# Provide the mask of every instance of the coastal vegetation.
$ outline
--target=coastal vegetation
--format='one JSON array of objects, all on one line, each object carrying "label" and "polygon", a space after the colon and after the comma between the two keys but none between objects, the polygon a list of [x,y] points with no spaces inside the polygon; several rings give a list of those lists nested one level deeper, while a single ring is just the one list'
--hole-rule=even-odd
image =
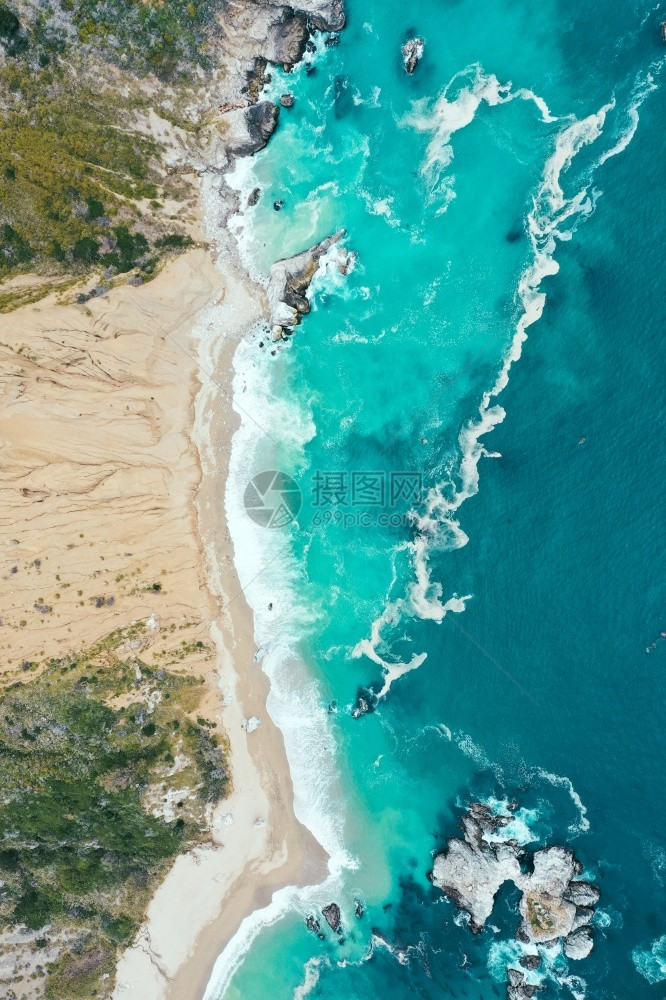
[{"label": "coastal vegetation", "polygon": [[171,0],[156,3],[79,0],[63,0],[46,7],[0,2],[0,281],[17,272],[84,274],[96,269],[107,272],[107,278],[137,268],[144,279],[152,275],[159,259],[188,243],[183,204],[189,193],[188,182],[163,165],[163,146],[137,125],[137,115],[146,104],[139,80],[150,73],[155,94],[186,80],[195,67],[206,64],[206,42],[217,5],[212,2],[184,4]]},{"label": "coastal vegetation", "polygon": [[[106,996],[112,987],[116,950],[133,938],[153,890],[177,854],[209,837],[210,808],[227,793],[226,744],[213,725],[197,712],[201,699],[201,680],[174,668],[150,666],[130,650],[140,647],[145,623],[113,632],[77,656],[23,664],[26,679],[8,685],[0,696],[0,885],[0,935],[22,925],[29,932],[36,977],[44,978],[46,997]],[[40,953],[57,955],[52,961],[39,964]]]}]

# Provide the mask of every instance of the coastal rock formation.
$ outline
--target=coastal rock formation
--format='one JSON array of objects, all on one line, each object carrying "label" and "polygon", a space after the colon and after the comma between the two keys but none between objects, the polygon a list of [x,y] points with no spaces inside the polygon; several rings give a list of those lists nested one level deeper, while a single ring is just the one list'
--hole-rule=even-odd
[{"label": "coastal rock formation", "polygon": [[[523,848],[510,838],[502,839],[500,831],[510,823],[512,816],[494,812],[483,803],[473,803],[460,821],[464,837],[448,839],[446,849],[435,857],[431,881],[469,915],[472,933],[479,933],[492,912],[497,891],[507,881],[512,881],[522,892],[519,907],[522,921],[515,936],[524,943],[550,945],[562,940],[566,956],[574,959],[585,958],[593,948],[592,931],[589,925],[600,893],[594,885],[574,878],[583,870],[571,851],[559,845],[535,851],[530,859]],[[524,991],[511,994],[516,997],[531,996],[521,982],[516,981],[513,988]],[[523,963],[525,968],[532,968],[539,956],[528,956],[530,964]]]},{"label": "coastal rock formation", "polygon": [[584,881],[573,880],[569,883],[564,897],[579,907],[594,907],[599,900],[600,896],[598,888],[590,883]]},{"label": "coastal rock formation", "polygon": [[235,156],[248,156],[264,148],[278,123],[279,107],[270,101],[263,101],[244,108],[236,108],[224,115],[229,130],[227,134],[227,149]]},{"label": "coastal rock formation", "polygon": [[593,939],[591,926],[583,926],[567,936],[564,942],[564,951],[567,957],[577,960],[583,959],[589,955],[593,948]]},{"label": "coastal rock formation", "polygon": [[576,906],[563,897],[575,872],[575,860],[573,854],[563,847],[556,846],[536,852],[533,858],[534,870],[531,876],[522,876],[513,882],[524,891],[519,906],[523,921],[523,927],[529,939],[535,943],[540,943],[566,937],[573,929],[576,916]]},{"label": "coastal rock formation", "polygon": [[304,13],[296,12],[290,7],[282,6],[277,9],[277,14],[270,24],[264,49],[266,59],[273,63],[282,65],[287,69],[300,62],[304,55],[309,33],[307,19]]},{"label": "coastal rock formation", "polygon": [[[305,17],[314,30],[329,31],[338,31],[345,27],[345,17],[343,0],[297,0],[291,9],[294,15]],[[284,0],[260,0],[260,5],[267,7],[284,8]]]},{"label": "coastal rock formation", "polygon": [[267,293],[270,307],[271,323],[273,327],[275,340],[282,339],[286,330],[298,324],[301,316],[306,315],[311,309],[306,293],[322,258],[341,238],[345,231],[341,230],[314,246],[294,256],[277,261],[271,268]]},{"label": "coastal rock formation", "polygon": [[410,76],[414,71],[423,54],[424,48],[424,42],[423,38],[417,37],[407,41],[402,47],[401,52],[402,52],[405,69]]},{"label": "coastal rock formation", "polygon": [[293,107],[295,100],[294,95],[290,92],[286,92],[279,97],[279,102],[282,107],[289,108]]},{"label": "coastal rock formation", "polygon": [[508,973],[507,1000],[531,1000],[542,987],[526,983],[523,973],[518,970],[509,967]]},{"label": "coastal rock formation", "polygon": [[371,687],[361,687],[358,689],[356,701],[352,709],[352,717],[356,719],[366,714],[374,712],[378,700],[376,691]]},{"label": "coastal rock formation", "polygon": [[341,914],[339,906],[334,902],[333,902],[322,909],[322,913],[328,924],[333,931],[337,932],[340,926],[341,920]]},{"label": "coastal rock formation", "polygon": [[470,917],[470,929],[474,933],[480,932],[491,914],[496,895],[504,881],[513,881],[516,885],[523,878],[520,863],[523,851],[513,843],[488,843],[483,837],[498,830],[500,817],[494,817],[488,807],[476,802],[462,818],[461,823],[465,839],[452,838],[447,841],[447,850],[436,856],[431,878],[434,885],[455,901],[459,909],[466,911]]}]

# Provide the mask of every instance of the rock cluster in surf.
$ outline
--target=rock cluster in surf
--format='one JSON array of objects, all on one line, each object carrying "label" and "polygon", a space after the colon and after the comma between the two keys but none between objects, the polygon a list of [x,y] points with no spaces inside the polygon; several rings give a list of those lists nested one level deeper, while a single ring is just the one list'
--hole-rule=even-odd
[{"label": "rock cluster in surf", "polygon": [[[583,867],[570,850],[562,846],[552,846],[528,853],[511,837],[502,838],[501,831],[510,824],[515,803],[507,807],[507,813],[495,813],[484,803],[473,803],[461,818],[462,838],[449,838],[445,850],[436,855],[430,878],[433,884],[454,901],[457,907],[469,915],[469,929],[479,934],[492,912],[496,896],[502,884],[511,880],[522,893],[519,909],[522,919],[515,937],[524,944],[534,946],[534,954],[524,955],[523,969],[537,968],[540,960],[537,946],[548,948],[562,943],[564,953],[571,959],[583,959],[591,952],[593,945],[591,922],[600,893],[595,886],[578,878]],[[536,988],[526,982],[521,970],[510,970],[508,997],[512,1000],[532,996]]]}]

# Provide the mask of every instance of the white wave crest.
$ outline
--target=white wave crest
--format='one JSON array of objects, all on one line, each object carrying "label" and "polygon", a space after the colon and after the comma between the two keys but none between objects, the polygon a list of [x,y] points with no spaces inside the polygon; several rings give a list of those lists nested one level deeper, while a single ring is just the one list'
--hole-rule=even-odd
[{"label": "white wave crest", "polygon": [[[411,112],[401,123],[418,131],[434,133],[428,145],[421,173],[429,187],[431,199],[438,195],[442,203],[437,212],[444,212],[455,196],[454,177],[444,173],[453,161],[452,135],[471,123],[481,103],[494,106],[517,99],[533,101],[540,112],[543,122],[553,122],[558,120],[550,112],[544,100],[530,90],[523,88],[513,90],[511,83],[501,84],[495,75],[485,73],[479,64],[473,64],[453,76],[433,106],[427,98],[413,103]],[[451,93],[456,90],[461,82],[467,82],[452,99]]]},{"label": "white wave crest", "polygon": [[[591,172],[576,193],[566,197],[561,181],[580,151],[600,138],[609,112],[616,107],[613,99],[582,120],[569,118],[555,138],[554,148],[546,163],[525,224],[532,250],[532,259],[519,278],[516,297],[522,309],[494,385],[482,395],[478,417],[462,426],[458,439],[460,458],[456,476],[458,487],[444,482],[429,491],[423,512],[412,511],[415,535],[408,545],[414,573],[405,598],[393,602],[371,626],[371,638],[356,645],[355,656],[362,653],[383,664],[376,651],[384,626],[397,624],[396,617],[405,614],[440,622],[449,611],[460,613],[473,595],[455,596],[442,604],[442,584],[432,581],[429,563],[431,552],[462,547],[469,541],[455,514],[463,503],[479,491],[479,459],[497,455],[488,451],[480,440],[504,420],[505,410],[494,400],[508,384],[511,366],[520,359],[528,329],[542,317],[547,295],[540,289],[544,278],[557,274],[559,266],[554,257],[558,242],[570,240],[579,223],[593,213],[598,193],[591,188]],[[435,132],[427,149],[422,171],[435,183],[452,158],[451,135],[471,122],[482,101],[492,106],[516,99],[533,101],[545,122],[558,121],[541,98],[526,88],[513,90],[511,83],[501,84],[493,74],[487,74],[476,64],[453,77],[431,110],[424,101],[414,103],[412,113],[404,122],[418,130]],[[630,109],[652,92],[653,84],[648,80],[643,88],[636,89]],[[452,100],[449,96],[460,81],[468,81]]]},{"label": "white wave crest", "polygon": [[636,78],[626,112],[628,123],[615,145],[600,156],[597,162],[598,166],[625,150],[633,138],[640,120],[638,111],[644,101],[657,87],[656,77],[665,61],[662,59],[651,66],[650,70],[644,75],[639,73]]},{"label": "white wave crest", "polygon": [[632,952],[632,960],[638,972],[652,985],[666,980],[666,935],[663,935],[647,947],[635,947]]},{"label": "white wave crest", "polygon": [[587,810],[569,778],[565,776],[560,776],[540,769],[537,773],[542,778],[553,785],[565,788],[568,792],[578,811],[578,822],[570,824],[569,829],[569,833],[573,835],[586,832],[590,829],[590,823],[587,817]]},{"label": "white wave crest", "polygon": [[329,964],[327,959],[319,957],[313,957],[306,962],[305,967],[305,981],[294,990],[293,1000],[304,1000],[318,984],[321,973],[321,967],[322,963]]}]

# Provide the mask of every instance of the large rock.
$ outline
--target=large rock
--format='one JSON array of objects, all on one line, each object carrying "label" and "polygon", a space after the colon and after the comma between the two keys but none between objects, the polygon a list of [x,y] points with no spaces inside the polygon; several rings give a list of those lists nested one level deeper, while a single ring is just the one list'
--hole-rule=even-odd
[{"label": "large rock", "polygon": [[593,948],[593,940],[592,929],[587,926],[583,926],[567,936],[564,941],[564,951],[567,957],[575,960],[579,960],[588,956]]},{"label": "large rock", "polygon": [[271,268],[267,293],[270,307],[271,321],[276,339],[280,339],[285,328],[290,328],[299,323],[301,317],[310,311],[310,305],[306,293],[322,258],[341,238],[345,231],[341,230],[314,246],[294,256],[277,261]]},{"label": "large rock", "polygon": [[333,931],[338,931],[341,921],[341,914],[339,906],[334,902],[333,902],[322,909],[322,914]]},{"label": "large rock", "polygon": [[533,985],[527,983],[522,972],[512,968],[508,968],[507,1000],[531,1000],[542,987]]},{"label": "large rock", "polygon": [[[343,29],[346,23],[343,0],[296,0],[292,8],[286,8],[297,15],[305,16],[314,29],[325,31],[337,31]],[[259,0],[256,6],[276,7],[281,8],[285,6],[283,0]]]},{"label": "large rock", "polygon": [[522,892],[519,907],[522,921],[515,936],[523,943],[549,945],[564,939],[566,952],[573,957],[584,957],[592,948],[592,932],[588,926],[594,913],[592,906],[598,901],[599,893],[595,886],[574,878],[583,870],[572,852],[563,846],[548,847],[532,854],[532,871],[524,871],[521,864],[526,852],[511,838],[502,839],[501,832],[511,821],[511,815],[495,813],[482,803],[473,803],[461,818],[462,837],[448,840],[446,849],[435,857],[431,881],[469,915],[471,931],[479,933],[492,912],[497,893],[505,881],[512,881]]},{"label": "large rock", "polygon": [[279,112],[277,105],[270,101],[263,101],[244,108],[234,109],[225,114],[225,121],[228,129],[226,138],[228,150],[235,156],[244,156],[251,155],[265,147],[278,122]]},{"label": "large rock", "polygon": [[586,907],[595,906],[599,900],[600,896],[599,890],[595,886],[588,882],[576,880],[572,880],[568,886],[565,895],[566,898],[577,906]]},{"label": "large rock", "polygon": [[519,882],[521,875],[519,859],[522,853],[519,848],[506,844],[489,845],[483,841],[483,832],[477,822],[468,816],[465,821],[465,840],[451,839],[447,842],[447,850],[436,856],[431,878],[432,882],[454,901],[459,908],[468,912],[470,916],[470,930],[479,934],[492,912],[496,895],[505,881]]},{"label": "large rock", "polygon": [[409,40],[403,45],[401,51],[403,56],[403,60],[406,72],[411,75],[414,71],[423,54],[424,48],[424,40],[419,37]]},{"label": "large rock", "polygon": [[306,15],[285,6],[278,10],[275,17],[270,24],[264,49],[265,58],[270,62],[282,65],[288,69],[300,62],[304,55],[309,35],[308,23]]},{"label": "large rock", "polygon": [[524,890],[519,906],[525,929],[531,941],[539,943],[566,936],[573,930],[576,913],[576,906],[563,898],[574,872],[575,862],[573,854],[565,848],[556,846],[536,852],[534,856],[534,870],[531,876],[522,876],[516,884]]}]

